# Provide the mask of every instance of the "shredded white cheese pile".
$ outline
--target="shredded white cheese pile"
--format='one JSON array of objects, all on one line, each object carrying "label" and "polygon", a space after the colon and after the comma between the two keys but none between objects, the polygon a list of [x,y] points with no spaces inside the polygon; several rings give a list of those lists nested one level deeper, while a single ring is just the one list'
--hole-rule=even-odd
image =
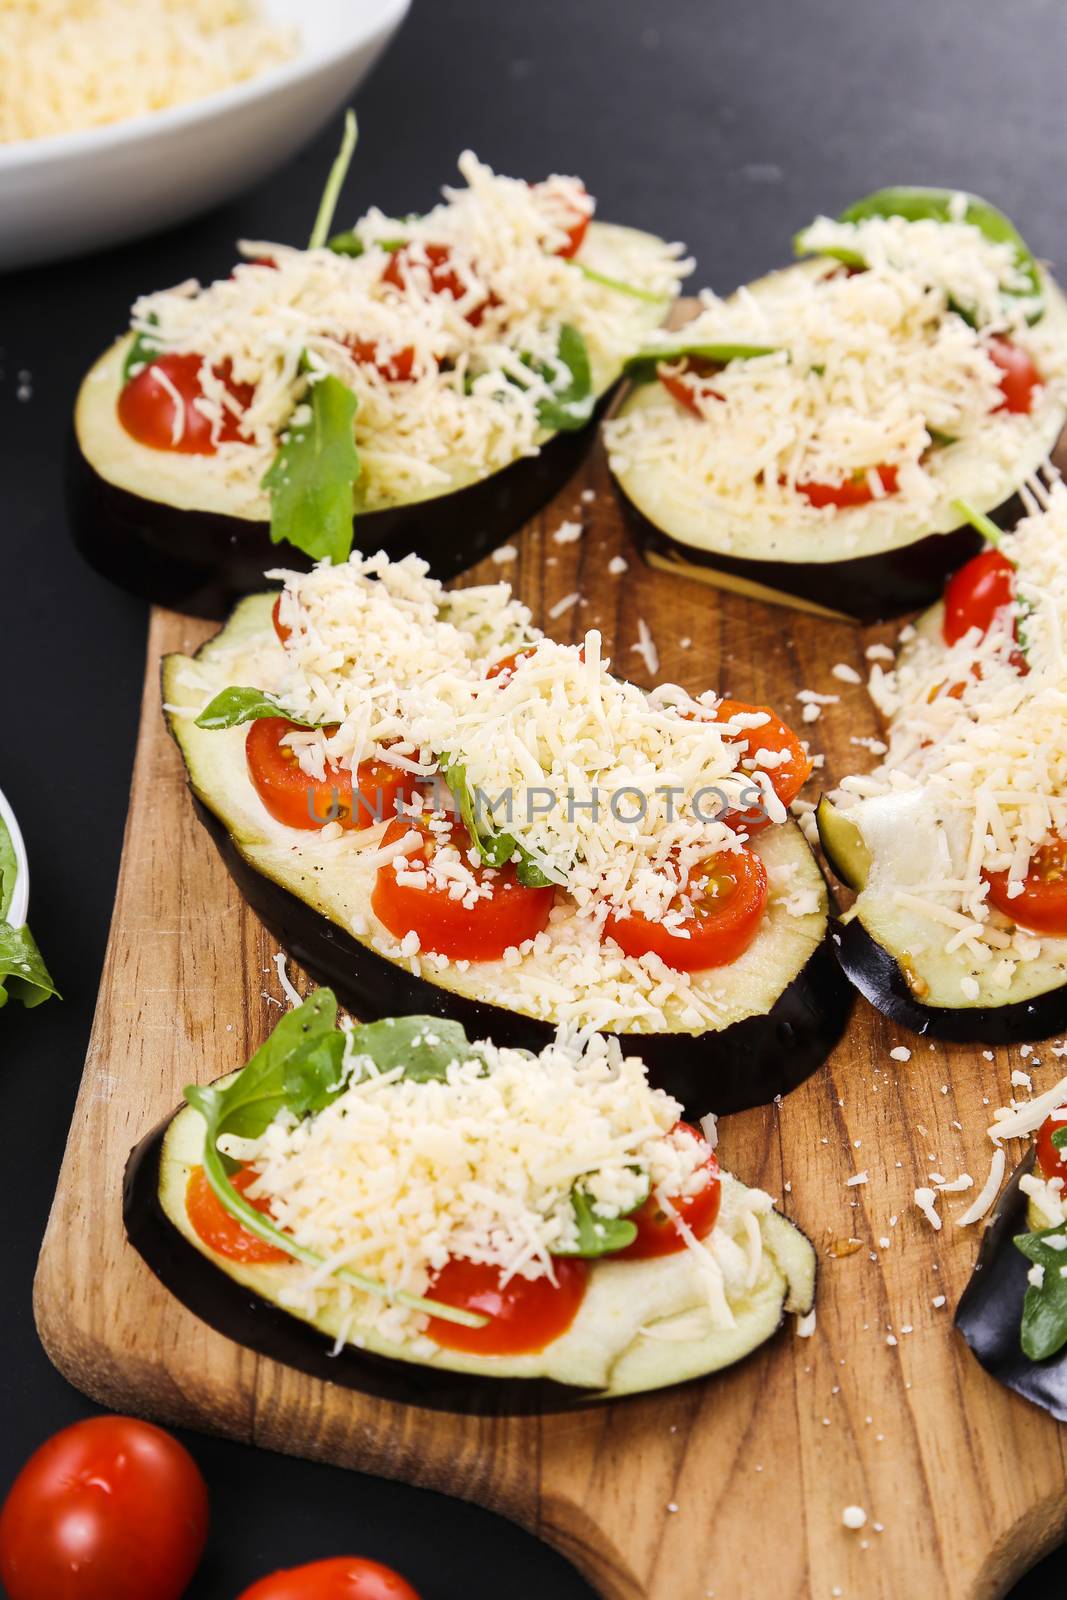
[{"label": "shredded white cheese pile", "polygon": [[269,23],[256,0],[5,0],[0,11],[0,143],[34,139],[102,126],[193,100],[254,77],[296,54],[296,31]]},{"label": "shredded white cheese pile", "polygon": [[[450,1256],[494,1264],[506,1279],[554,1277],[552,1254],[578,1243],[571,1193],[580,1181],[596,1216],[615,1217],[639,1206],[650,1187],[667,1201],[703,1188],[708,1145],[686,1130],[671,1133],[683,1108],[663,1091],[650,1088],[642,1061],[623,1056],[617,1041],[594,1037],[583,1048],[561,1037],[538,1056],[481,1043],[473,1060],[454,1062],[445,1079],[417,1082],[400,1076],[402,1068],[382,1074],[367,1057],[346,1053],[347,1088],[331,1106],[300,1123],[283,1113],[257,1141],[223,1141],[260,1173],[249,1193],[269,1198],[272,1217],[301,1244],[321,1254],[325,1265],[310,1272],[294,1263],[282,1302],[313,1315],[325,1297],[339,1296],[353,1316],[391,1337],[406,1338],[426,1324],[417,1313],[371,1301],[328,1275],[342,1264],[410,1293],[423,1294]],[[719,1291],[723,1279],[709,1245],[692,1245]],[[749,1190],[743,1209],[756,1215],[771,1205],[768,1196]],[[748,1274],[748,1234],[759,1235],[740,1219]]]},{"label": "shredded white cheese pile", "polygon": [[936,630],[923,633],[904,650],[894,672],[872,674],[871,693],[890,720],[887,754],[871,773],[846,777],[835,797],[843,806],[879,797],[919,797],[925,821],[937,831],[937,849],[928,853],[928,872],[891,891],[902,904],[927,916],[943,933],[948,951],[964,948],[995,987],[1008,988],[1019,963],[1036,959],[1043,942],[989,906],[984,871],[1009,873],[1009,885],[1022,886],[1034,849],[1067,829],[1067,492],[1059,481],[1049,490],[1035,483],[1027,494],[1029,513],[1003,541],[1003,552],[1015,563],[1027,673],[1019,672],[1015,617],[1005,612],[981,639],[975,630],[949,648]]},{"label": "shredded white cheese pile", "polygon": [[[774,348],[774,354],[731,362],[698,392],[699,417],[673,402],[631,408],[604,427],[614,471],[655,470],[664,503],[689,508],[692,518],[717,511],[735,517],[754,517],[815,536],[839,515],[834,506],[812,507],[797,483],[839,485],[853,478],[867,482],[875,499],[848,512],[854,532],[891,528],[903,516],[921,515],[937,503],[944,440],[958,441],[960,451],[981,434],[983,458],[975,464],[976,482],[994,461],[1011,465],[1044,409],[1063,403],[1067,371],[1061,342],[1046,321],[1032,327],[997,291],[1016,286],[1019,278],[1011,246],[990,242],[973,226],[876,217],[853,226],[822,221],[809,231],[812,244],[846,242],[870,263],[868,270],[849,275],[838,260],[819,259],[771,276],[723,301],[705,290],[701,313],[678,336],[688,344],[743,344]],[[989,356],[990,340],[1005,336],[1031,354],[1045,385],[1030,416],[1001,413],[1000,372]],[[896,469],[898,490],[888,494],[875,468]],[[975,328],[952,308],[952,302],[979,307]]]},{"label": "shredded white cheese pile", "polygon": [[[565,219],[587,215],[593,204],[578,179],[555,176],[537,185],[497,175],[466,151],[458,163],[467,187],[445,190],[445,201],[420,218],[391,219],[373,210],[355,228],[364,252],[356,257],[259,241],[241,245],[247,259],[232,275],[203,288],[193,280],[137,300],[131,322],[162,350],[201,355],[202,408],[218,435],[227,410],[238,410],[220,372],[255,390],[240,420],[244,440],[220,443],[214,456],[198,458],[197,470],[236,485],[257,485],[306,391],[305,358],[317,374],[332,373],[358,395],[355,438],[363,468],[358,486],[363,508],[435,494],[486,474],[537,451],[546,434],[537,412],[558,381],[560,329],[569,324],[584,336],[596,386],[608,382],[652,320],[649,302],[587,278],[579,265],[554,253],[567,244]],[[609,231],[610,248],[587,238],[577,259],[595,271],[606,249],[611,275],[625,280],[641,296],[662,297],[662,316],[689,264],[679,261],[680,249],[622,229]],[[434,251],[442,249],[459,296],[433,290]],[[406,241],[400,285],[388,281],[398,239]]]},{"label": "shredded white cheese pile", "polygon": [[[565,883],[580,912],[603,920],[610,904],[679,926],[691,909],[681,887],[698,861],[742,843],[745,829],[716,819],[727,800],[748,807],[761,799],[773,821],[787,820],[769,782],[778,754],[757,746],[763,712],[739,713],[728,723],[713,722],[715,696],[695,700],[677,685],[663,684],[649,694],[610,674],[597,630],[589,630],[581,647],[562,645],[540,634],[504,583],[446,593],[415,556],[395,564],[356,553],[343,567],[320,564],[310,575],[287,573],[279,620],[292,631],[281,654],[272,650],[260,686],[271,690],[285,709],[308,721],[336,724],[336,731],[295,731],[287,737],[309,775],[322,779],[328,759],[354,768],[372,756],[426,779],[436,773],[445,754],[464,765],[468,786],[482,795],[485,830],[512,834],[554,882]],[[434,858],[430,870],[447,873],[458,897],[478,894],[472,867],[456,850]],[[508,674],[485,675],[520,642],[527,649]],[[748,733],[757,748],[747,757],[738,738]]]}]

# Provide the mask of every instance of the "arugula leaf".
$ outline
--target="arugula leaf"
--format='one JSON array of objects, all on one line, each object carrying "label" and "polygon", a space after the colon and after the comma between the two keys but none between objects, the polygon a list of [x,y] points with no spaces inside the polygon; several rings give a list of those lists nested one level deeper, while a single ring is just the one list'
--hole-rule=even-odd
[{"label": "arugula leaf", "polygon": [[353,490],[361,470],[352,432],[358,402],[355,394],[331,373],[311,381],[306,398],[309,414],[305,419],[292,424],[261,484],[271,497],[271,542],[287,541],[314,559],[328,558],[336,564],[346,561],[353,545]]},{"label": "arugula leaf", "polygon": [[672,362],[688,357],[705,360],[724,366],[735,360],[748,360],[775,353],[778,347],[773,347],[736,343],[683,343],[639,352],[624,363],[623,374],[637,385],[655,380],[660,362]]},{"label": "arugula leaf", "polygon": [[557,1255],[595,1258],[624,1249],[637,1238],[637,1226],[625,1218],[603,1218],[595,1213],[588,1192],[577,1183],[570,1194],[578,1235],[576,1247],[568,1250],[556,1249],[552,1253]]},{"label": "arugula leaf", "polygon": [[[322,1265],[321,1255],[301,1245],[260,1212],[234,1188],[229,1178],[236,1165],[218,1149],[218,1139],[224,1134],[257,1138],[284,1108],[301,1117],[322,1109],[340,1094],[345,1037],[335,1026],[337,1001],[330,989],[320,989],[280,1020],[271,1036],[232,1082],[222,1087],[187,1086],[185,1100],[204,1117],[205,1129],[203,1164],[207,1180],[223,1207],[249,1231],[308,1265]],[[363,1291],[463,1326],[484,1327],[486,1318],[397,1290],[347,1268],[337,1268],[333,1275]]]},{"label": "arugula leaf", "polygon": [[535,888],[548,887],[555,881],[547,877],[530,853],[512,835],[492,832],[484,834],[479,830],[473,795],[467,780],[465,764],[452,761],[446,753],[440,759],[443,776],[457,803],[461,819],[466,827],[472,843],[487,866],[501,868],[517,854],[516,876],[521,886]]},{"label": "arugula leaf", "polygon": [[256,688],[233,686],[220,691],[195,719],[196,727],[212,730],[227,729],[253,720],[282,717],[301,728],[313,728],[321,725],[305,721],[287,710],[271,695]]},{"label": "arugula leaf", "polygon": [[326,242],[341,190],[358,140],[358,128],[354,112],[350,107],[346,112],[341,146],[329,172],[308,245],[309,250],[323,247]]},{"label": "arugula leaf", "polygon": [[1064,1237],[1063,1224],[1037,1232],[1016,1236],[1012,1243],[1030,1261],[1044,1267],[1044,1279],[1040,1289],[1030,1284],[1025,1294],[1021,1330],[1021,1344],[1024,1352],[1032,1361],[1044,1360],[1058,1352],[1067,1342],[1067,1279],[1061,1275],[1061,1267],[1067,1266],[1067,1250],[1056,1250],[1045,1242],[1052,1235]]},{"label": "arugula leaf", "polygon": [[[328,240],[327,247],[335,253],[352,258],[357,258],[364,254],[367,247],[354,229],[349,229],[335,235]],[[388,253],[393,253],[402,248],[408,241],[403,238],[375,241],[375,246]]]},{"label": "arugula leaf", "polygon": [[350,1051],[371,1056],[380,1072],[388,1072],[403,1064],[403,1076],[413,1081],[446,1080],[448,1066],[457,1061],[463,1062],[476,1058],[462,1025],[453,1020],[423,1015],[411,1015],[357,1026],[351,1033]]},{"label": "arugula leaf", "polygon": [[952,510],[984,537],[996,550],[1001,548],[1003,532],[986,514],[978,511],[963,499],[956,499],[951,502]]},{"label": "arugula leaf", "polygon": [[[159,345],[146,330],[138,330],[123,362],[122,376],[124,384],[150,364],[159,352]],[[148,319],[153,325],[159,321],[153,312]]]},{"label": "arugula leaf", "polygon": [[940,448],[945,448],[957,442],[957,436],[936,429],[927,424],[927,432],[933,445]]},{"label": "arugula leaf", "polygon": [[591,418],[595,404],[589,355],[583,335],[574,325],[564,324],[560,328],[556,362],[541,362],[533,368],[553,389],[553,395],[542,399],[538,408],[538,421],[543,428],[555,431],[575,431],[585,426]]},{"label": "arugula leaf", "polygon": [[[1037,262],[1015,226],[1000,210],[978,196],[967,194],[961,220],[974,226],[988,239],[996,243],[1010,243],[1014,248],[1017,268],[1023,280],[1022,288],[1001,290],[1002,298],[1020,303],[1029,324],[1035,323],[1044,315],[1045,305]],[[908,186],[895,186],[876,191],[851,205],[838,215],[838,222],[857,223],[872,217],[900,216],[909,221],[928,220],[947,222],[954,220],[953,204],[957,190]],[[859,253],[846,247],[824,249],[818,252],[854,266],[867,265]],[[810,253],[807,242],[808,228],[794,236],[794,250],[799,256]],[[969,322],[973,322],[973,310],[953,301],[954,308]]]},{"label": "arugula leaf", "polygon": [[0,1009],[10,999],[20,1000],[26,1008],[30,1009],[59,994],[52,980],[28,927],[14,928],[5,923],[0,923]]},{"label": "arugula leaf", "polygon": [[668,294],[647,290],[594,270],[586,264],[573,259],[568,259],[567,264],[579,272],[588,280],[617,291],[644,302],[655,304],[664,304],[673,297]]},{"label": "arugula leaf", "polygon": [[1067,1148],[1067,1124],[1055,1129],[1051,1136],[1051,1141],[1053,1146],[1058,1149],[1063,1149]]},{"label": "arugula leaf", "polygon": [[0,816],[0,922],[6,921],[14,892],[18,868],[14,845],[2,816]]}]

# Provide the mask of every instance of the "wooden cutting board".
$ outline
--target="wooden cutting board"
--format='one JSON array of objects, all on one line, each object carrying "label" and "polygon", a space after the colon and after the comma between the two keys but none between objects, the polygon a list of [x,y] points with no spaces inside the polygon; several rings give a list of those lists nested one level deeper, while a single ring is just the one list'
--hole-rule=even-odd
[{"label": "wooden cutting board", "polygon": [[[465,1496],[514,1519],[561,1549],[608,1600],[895,1600],[929,1594],[952,1600],[997,1596],[1067,1532],[1067,1431],[987,1377],[952,1330],[951,1313],[978,1251],[977,1231],[952,1225],[969,1196],[944,1198],[945,1228],[936,1234],[911,1202],[932,1171],[986,1179],[990,1109],[1007,1102],[1018,1053],[929,1045],[892,1029],[861,1001],[831,1063],[782,1104],[724,1120],[720,1152],[731,1171],[770,1190],[815,1241],[821,1258],[817,1333],[805,1341],[790,1327],[740,1368],[680,1391],[547,1419],[491,1420],[424,1412],[334,1388],[247,1352],[201,1325],[160,1286],[125,1241],[119,1205],[123,1169],[130,1147],[180,1099],[183,1085],[240,1067],[276,1021],[281,1001],[272,943],[238,896],[187,800],[179,759],[159,717],[158,660],[163,651],[195,648],[211,628],[159,610],[151,618],[142,719],[115,911],[90,1049],[35,1286],[37,1323],[48,1354],[69,1379],[101,1404]],[[841,696],[806,730],[834,776],[871,759],[854,739],[879,731],[865,692],[831,676],[837,661],[864,669],[863,648],[876,634],[718,593],[646,567],[627,537],[598,451],[579,479],[522,535],[515,565],[483,564],[466,582],[507,576],[553,635],[568,641],[597,624],[622,674],[652,682],[635,644],[643,617],[659,649],[661,678],[774,704],[799,724],[801,687]],[[1059,1077],[1056,1059],[1038,1048],[1026,1063],[1039,1090]],[[580,542],[558,544],[551,536],[566,517],[584,524]],[[869,1522],[857,1533],[842,1526],[843,1507],[864,1506]],[[552,608],[574,592],[583,598],[553,619]],[[607,571],[616,553],[630,563],[622,576]],[[901,1042],[913,1051],[905,1064],[888,1055]]]}]

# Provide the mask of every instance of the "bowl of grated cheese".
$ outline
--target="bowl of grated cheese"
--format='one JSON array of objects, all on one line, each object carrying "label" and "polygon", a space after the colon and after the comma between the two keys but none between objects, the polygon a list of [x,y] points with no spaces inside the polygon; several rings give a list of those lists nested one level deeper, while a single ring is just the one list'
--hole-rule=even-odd
[{"label": "bowl of grated cheese", "polygon": [[173,0],[3,0],[0,17],[0,270],[39,264],[149,233],[218,203],[267,174],[313,136],[370,71],[409,9],[406,0]]}]

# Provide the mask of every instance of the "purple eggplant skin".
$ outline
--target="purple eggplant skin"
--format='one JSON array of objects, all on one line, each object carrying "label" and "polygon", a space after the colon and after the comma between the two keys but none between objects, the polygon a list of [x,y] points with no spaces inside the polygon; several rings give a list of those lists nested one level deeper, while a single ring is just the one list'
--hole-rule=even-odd
[{"label": "purple eggplant skin", "polygon": [[[822,1065],[843,1033],[854,995],[838,964],[828,935],[767,1014],[749,1017],[718,1032],[620,1035],[623,1050],[645,1060],[652,1083],[681,1101],[691,1121],[710,1112],[725,1114],[767,1104],[798,1086]],[[262,875],[245,860],[220,820],[194,795],[195,808],[241,893],[272,935],[318,983],[332,987],[343,1006],[364,1020],[416,1013],[454,1018],[463,1025],[469,1037],[539,1052],[555,1037],[554,1025],[498,1006],[454,995],[367,947],[307,903]]]},{"label": "purple eggplant skin", "polygon": [[1026,1001],[996,1006],[954,1008],[926,1006],[915,998],[895,957],[874,940],[858,920],[834,926],[833,937],[841,967],[854,987],[883,1015],[915,1033],[952,1042],[994,1045],[1036,1042],[1067,1031],[1067,984]]},{"label": "purple eggplant skin", "polygon": [[[264,570],[277,566],[308,570],[312,559],[286,542],[272,544],[267,522],[173,507],[114,486],[93,469],[72,431],[67,457],[65,498],[74,545],[91,567],[120,587],[151,602],[192,615],[223,621],[237,599],[265,588]],[[557,433],[535,456],[523,457],[490,476],[454,492],[417,503],[359,514],[354,523],[356,544],[367,554],[383,549],[392,561],[414,552],[429,562],[431,574],[443,581],[476,564],[528,522],[573,477],[596,435],[596,420],[580,431]],[[593,416],[598,417],[609,399],[605,395]]]},{"label": "purple eggplant skin", "polygon": [[[612,481],[638,544],[671,559],[722,573],[728,587],[731,578],[742,585],[756,584],[787,606],[792,598],[840,613],[854,621],[865,624],[890,619],[928,606],[941,598],[946,579],[983,547],[983,538],[968,525],[943,534],[931,534],[911,544],[863,557],[828,563],[738,558],[685,545],[660,530],[630,501],[616,480]],[[998,526],[1010,530],[1025,512],[1018,494],[1012,496],[989,515]]]},{"label": "purple eggplant skin", "polygon": [[161,1151],[170,1116],[144,1137],[128,1157],[123,1184],[123,1218],[128,1240],[163,1286],[196,1317],[230,1340],[313,1377],[381,1399],[439,1411],[506,1416],[556,1413],[601,1403],[597,1393],[545,1379],[492,1378],[393,1360],[346,1345],[334,1356],[334,1340],[240,1284],[201,1254],[174,1226],[164,1212],[159,1197]]},{"label": "purple eggplant skin", "polygon": [[1030,1263],[1013,1244],[1014,1236],[1030,1231],[1026,1219],[1027,1200],[1019,1187],[1020,1179],[1033,1169],[1035,1156],[1032,1150],[1014,1172],[983,1235],[979,1258],[957,1307],[954,1324],[978,1361],[996,1380],[1062,1422],[1067,1421],[1067,1347],[1046,1361],[1032,1361],[1021,1348],[1021,1324]]}]

